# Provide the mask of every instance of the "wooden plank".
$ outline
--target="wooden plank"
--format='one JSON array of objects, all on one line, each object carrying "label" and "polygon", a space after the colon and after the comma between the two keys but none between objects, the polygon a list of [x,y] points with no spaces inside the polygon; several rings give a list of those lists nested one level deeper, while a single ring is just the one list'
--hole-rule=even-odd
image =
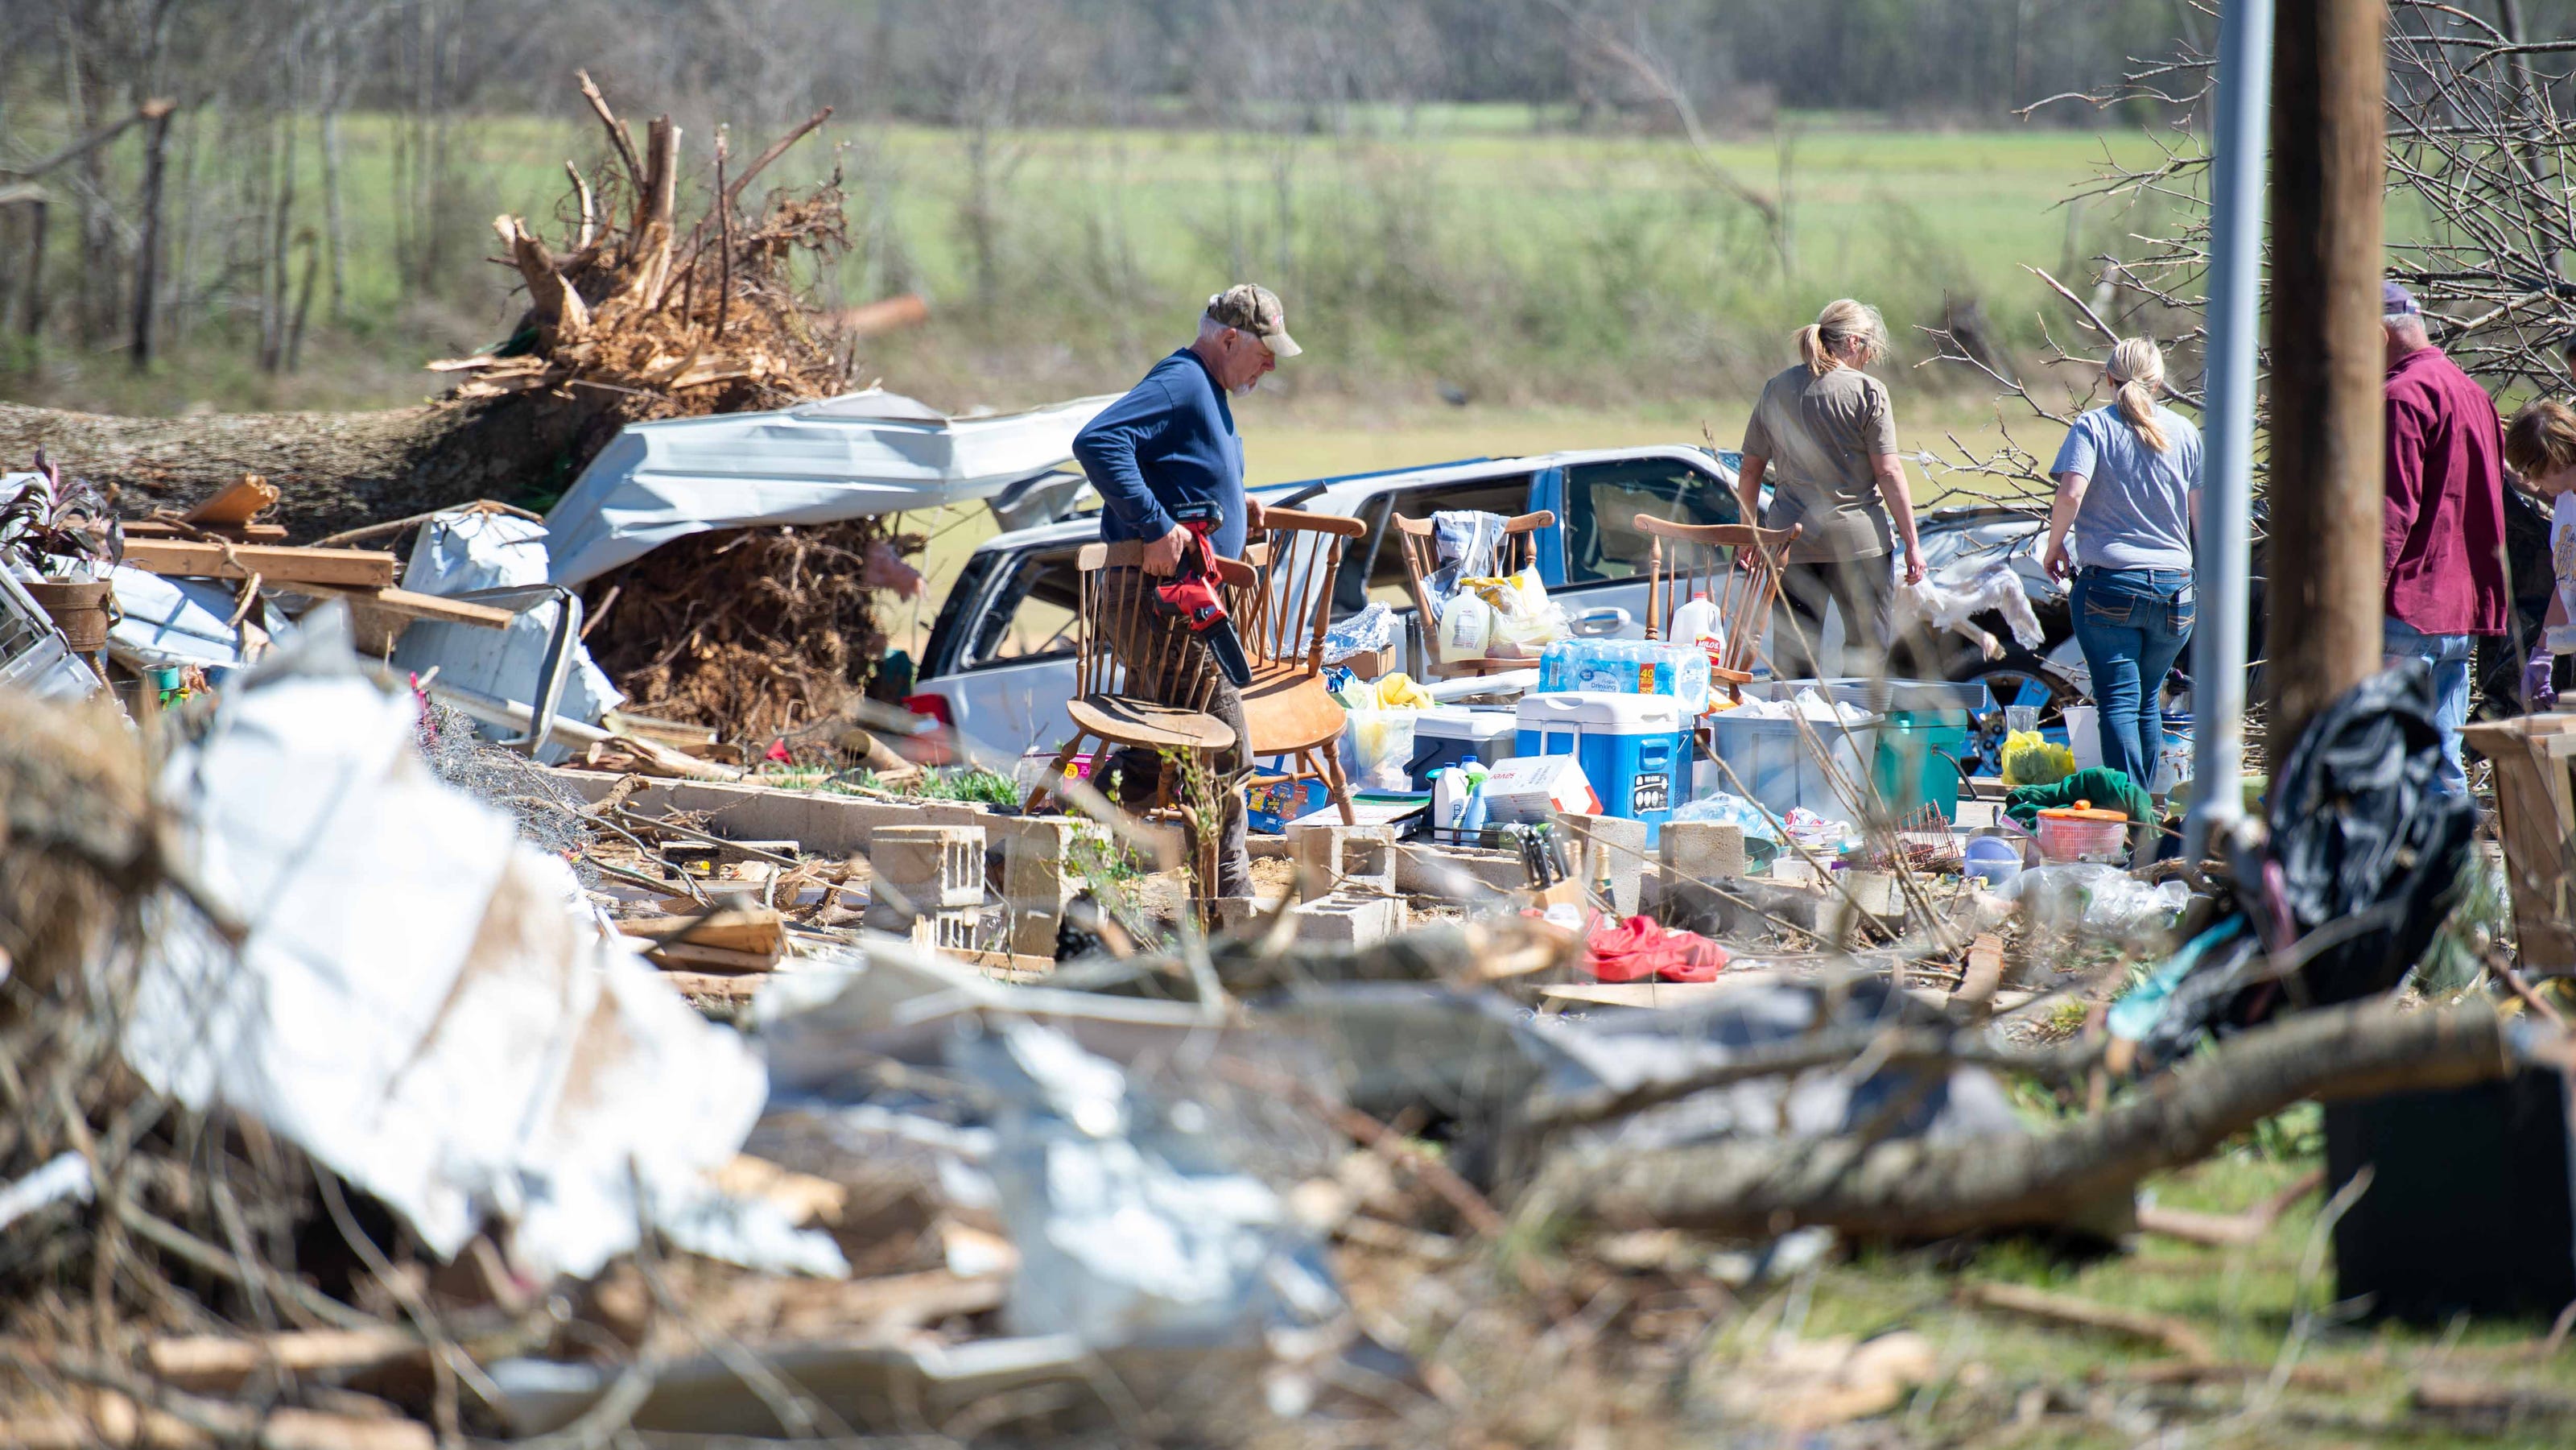
[{"label": "wooden plank", "polygon": [[279,490],[259,475],[245,474],[242,478],[200,503],[184,516],[188,523],[200,525],[247,525],[259,513],[276,503],[280,496]]},{"label": "wooden plank", "polygon": [[149,538],[128,540],[124,563],[160,575],[195,578],[240,579],[256,573],[266,585],[283,587],[298,584],[330,585],[345,588],[380,589],[394,585],[396,557],[389,552],[253,545],[222,545],[210,542]]},{"label": "wooden plank", "polygon": [[764,974],[778,967],[782,959],[776,954],[750,952],[680,943],[644,946],[645,955],[658,966],[668,969],[701,969],[714,972]]},{"label": "wooden plank", "polygon": [[728,975],[681,971],[663,971],[660,978],[686,998],[732,1004],[748,1004],[770,977],[767,973]]},{"label": "wooden plank", "polygon": [[400,589],[346,590],[315,585],[321,592],[348,600],[355,607],[360,605],[391,617],[452,623],[495,629],[507,628],[515,617],[514,612],[499,607]]},{"label": "wooden plank", "polygon": [[[281,525],[257,523],[238,525],[197,525],[203,532],[215,534],[236,542],[279,544],[288,537],[289,530]],[[128,520],[122,525],[128,540],[143,538],[192,538],[179,525],[161,520]]]},{"label": "wooden plank", "polygon": [[668,915],[630,919],[616,923],[622,935],[676,945],[719,948],[735,952],[774,954],[780,949],[783,936],[782,919],[776,910],[765,906],[722,909],[702,916]]}]

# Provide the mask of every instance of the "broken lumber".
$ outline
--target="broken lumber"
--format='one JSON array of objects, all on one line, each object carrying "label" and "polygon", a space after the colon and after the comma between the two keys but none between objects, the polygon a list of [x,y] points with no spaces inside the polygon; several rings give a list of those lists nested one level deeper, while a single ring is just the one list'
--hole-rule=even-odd
[{"label": "broken lumber", "polygon": [[706,968],[718,972],[739,974],[746,972],[763,973],[775,969],[781,959],[775,954],[757,953],[682,943],[644,947],[645,955],[661,966]]},{"label": "broken lumber", "polygon": [[1914,1241],[2003,1228],[2052,1227],[2081,1221],[2101,1200],[2129,1192],[2145,1174],[2203,1159],[2231,1135],[2304,1098],[2339,1099],[2461,1087],[2493,1080],[2564,1049],[2565,1038],[2521,1023],[2509,1028],[2484,1001],[2411,1012],[2375,1000],[2310,1011],[2241,1036],[2179,1067],[2137,1098],[2050,1132],[1949,1144],[1862,1136],[1743,1138],[1669,1149],[1608,1154],[1560,1148],[1550,1155],[1523,1201],[1524,1211],[1665,1224],[1754,1237],[1805,1224]]},{"label": "broken lumber", "polygon": [[394,585],[396,558],[391,552],[327,549],[245,544],[237,545],[176,539],[129,538],[124,563],[152,573],[173,577],[243,579],[255,575],[272,588],[308,584],[379,590]]},{"label": "broken lumber", "polygon": [[649,939],[665,947],[684,945],[766,955],[778,953],[783,939],[782,917],[774,908],[748,907],[721,910],[697,916],[668,915],[628,919],[616,924],[624,936]]},{"label": "broken lumber", "polygon": [[344,599],[354,609],[368,609],[397,619],[433,621],[496,629],[507,628],[515,617],[509,609],[391,587],[364,590],[347,590],[318,585],[313,587],[332,597]]},{"label": "broken lumber", "polygon": [[207,528],[249,525],[256,515],[275,504],[280,496],[280,491],[257,474],[245,474],[239,480],[196,505],[183,516],[186,523]]},{"label": "broken lumber", "polygon": [[708,1001],[731,1005],[747,1005],[769,978],[768,973],[748,973],[732,975],[666,970],[659,976],[685,998],[695,1001]]}]

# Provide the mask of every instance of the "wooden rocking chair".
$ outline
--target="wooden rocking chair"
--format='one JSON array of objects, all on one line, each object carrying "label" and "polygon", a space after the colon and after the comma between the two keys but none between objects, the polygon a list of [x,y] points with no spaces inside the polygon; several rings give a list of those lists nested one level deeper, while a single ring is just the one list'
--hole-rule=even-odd
[{"label": "wooden rocking chair", "polygon": [[1338,754],[1346,713],[1327,691],[1322,676],[1324,642],[1344,540],[1365,536],[1367,526],[1353,518],[1275,508],[1264,511],[1265,535],[1246,549],[1246,562],[1256,570],[1256,583],[1235,593],[1230,605],[1252,670],[1252,683],[1242,693],[1254,757],[1290,756],[1289,789],[1293,800],[1305,780],[1320,780],[1345,824],[1355,824],[1350,791]]},{"label": "wooden rocking chair", "polygon": [[[1154,683],[1183,671],[1188,651],[1204,649],[1176,619],[1156,613],[1150,587],[1138,590],[1132,599],[1118,600],[1104,587],[1112,546],[1097,541],[1078,550],[1079,605],[1076,621],[1076,685],[1066,707],[1075,731],[1059,748],[1050,771],[1028,791],[1022,811],[1033,812],[1052,794],[1086,739],[1098,739],[1104,753],[1114,745],[1193,757],[1201,775],[1213,778],[1214,758],[1237,744],[1232,727],[1206,711],[1214,696],[1215,664],[1205,662],[1199,687],[1175,703],[1153,699]],[[1204,818],[1199,803],[1188,799],[1174,770],[1160,771],[1158,796],[1145,809],[1175,811],[1187,825],[1194,850],[1193,870],[1203,911],[1212,911],[1217,895],[1217,820]],[[1240,560],[1217,560],[1220,582],[1232,589],[1252,585],[1255,571]],[[1140,666],[1131,670],[1110,647],[1113,639],[1140,640]]]},{"label": "wooden rocking chair", "polygon": [[1731,703],[1741,703],[1741,685],[1754,679],[1752,671],[1780,589],[1780,566],[1800,526],[1775,531],[1750,525],[1692,525],[1638,513],[1634,526],[1652,539],[1647,602],[1646,639],[1662,640],[1676,610],[1690,599],[1694,582],[1717,608],[1722,632],[1720,650],[1712,661],[1712,679],[1725,682]]},{"label": "wooden rocking chair", "polygon": [[[1425,581],[1440,568],[1433,521],[1395,514],[1391,520],[1407,569],[1409,588],[1424,635],[1425,676],[1432,678],[1480,676],[1536,667],[1535,657],[1491,657],[1462,660],[1444,660],[1438,644],[1438,625]],[[1555,525],[1555,514],[1543,510],[1507,519],[1503,527],[1498,556],[1498,575],[1507,576],[1533,564],[1536,558],[1535,532]]]}]

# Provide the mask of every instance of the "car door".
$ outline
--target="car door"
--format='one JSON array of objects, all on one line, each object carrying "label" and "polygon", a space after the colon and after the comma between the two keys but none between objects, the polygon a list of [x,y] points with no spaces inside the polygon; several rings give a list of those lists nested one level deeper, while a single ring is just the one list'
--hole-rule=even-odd
[{"label": "car door", "polygon": [[1033,749],[1052,750],[1071,734],[1073,726],[1065,708],[1075,686],[1075,620],[1080,595],[1075,557],[1086,538],[1027,545],[982,570],[978,597],[961,602],[960,620],[973,621],[953,647],[953,658],[938,677],[923,681],[918,689],[945,701],[949,720],[976,763],[1007,773],[1019,756]]},{"label": "car door", "polygon": [[1717,461],[1660,455],[1564,465],[1540,492],[1555,496],[1562,563],[1562,582],[1551,581],[1552,593],[1574,620],[1608,617],[1611,610],[1623,611],[1627,618],[1609,633],[1617,637],[1644,637],[1651,539],[1634,525],[1638,514],[1690,524],[1738,523],[1740,510],[1731,473],[1722,471]]}]

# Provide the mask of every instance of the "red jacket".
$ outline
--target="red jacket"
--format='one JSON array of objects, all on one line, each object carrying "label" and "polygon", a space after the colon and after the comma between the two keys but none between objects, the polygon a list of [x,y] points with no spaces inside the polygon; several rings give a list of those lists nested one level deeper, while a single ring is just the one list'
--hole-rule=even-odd
[{"label": "red jacket", "polygon": [[2385,542],[2386,614],[2429,635],[2502,634],[2507,630],[2509,599],[2504,552],[2503,471],[2499,414],[2486,392],[2436,347],[2408,353],[2389,369],[2386,382]]}]

